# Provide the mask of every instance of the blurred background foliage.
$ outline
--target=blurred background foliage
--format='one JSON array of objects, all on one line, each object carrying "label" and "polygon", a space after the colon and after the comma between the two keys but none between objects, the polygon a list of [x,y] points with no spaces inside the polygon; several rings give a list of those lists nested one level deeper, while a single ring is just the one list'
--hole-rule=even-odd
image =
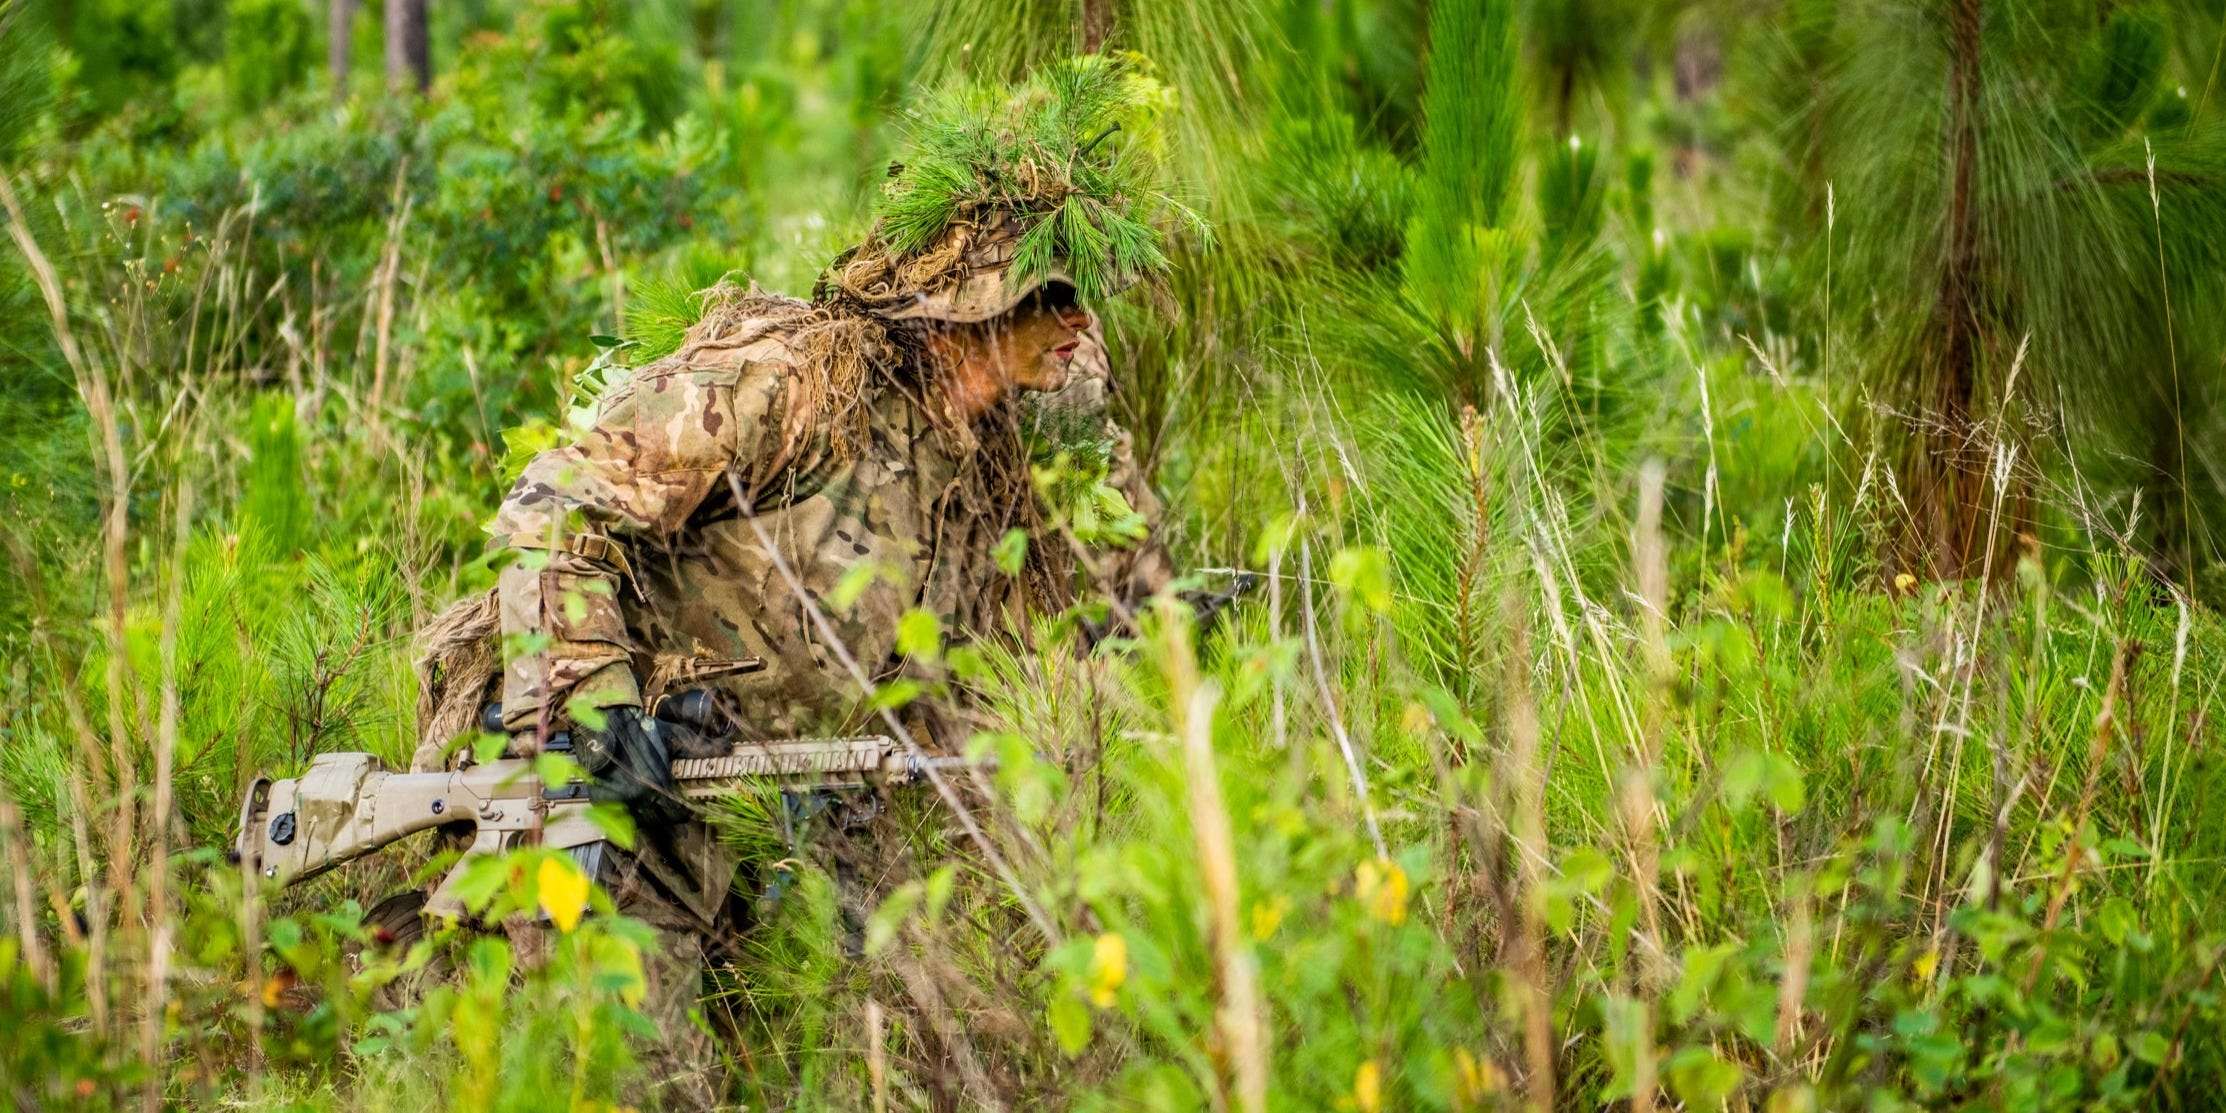
[{"label": "blurred background foliage", "polygon": [[[2215,894],[2226,844],[2212,703],[2226,646],[2226,311],[2226,20],[2193,0],[1033,0],[0,0],[0,150],[11,238],[0,261],[0,507],[11,588],[0,597],[0,843],[13,878],[0,944],[0,1090],[27,1106],[280,1101],[315,1107],[545,1108],[556,1077],[576,1104],[656,1102],[619,1034],[638,1033],[639,925],[597,915],[538,966],[494,938],[445,940],[446,994],[396,1008],[356,915],[416,863],[368,864],[290,895],[247,892],[216,860],[245,780],[338,748],[406,756],[415,696],[407,633],[452,597],[488,583],[481,533],[517,453],[550,443],[606,337],[669,341],[696,291],[727,276],[798,294],[857,233],[909,98],[953,77],[1009,77],[1078,51],[1137,51],[1176,93],[1170,153],[1213,238],[1185,237],[1169,287],[1108,307],[1121,418],[1169,509],[1161,531],[1185,565],[1272,571],[1273,586],[1200,651],[1166,630],[1085,669],[1053,632],[950,662],[1002,769],[973,799],[1025,888],[1006,890],[926,805],[899,804],[863,905],[799,851],[703,1010],[735,1061],[735,1097],[771,1107],[1402,1108],[2204,1108],[2226,1072]],[[536,908],[540,874],[528,860],[484,887],[490,910]],[[1235,891],[1216,891],[1213,831],[1233,844]]]}]

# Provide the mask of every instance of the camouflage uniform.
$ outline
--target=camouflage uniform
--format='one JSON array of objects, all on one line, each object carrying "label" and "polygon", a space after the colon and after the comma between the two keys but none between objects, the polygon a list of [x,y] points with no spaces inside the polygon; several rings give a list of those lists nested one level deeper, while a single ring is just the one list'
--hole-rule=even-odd
[{"label": "camouflage uniform", "polygon": [[[501,685],[505,726],[533,733],[575,699],[593,707],[650,705],[667,690],[710,687],[729,697],[749,729],[767,737],[846,730],[859,725],[864,695],[810,614],[818,609],[851,656],[877,682],[899,671],[893,651],[898,617],[914,606],[936,613],[960,637],[988,633],[1023,607],[1015,580],[993,566],[991,547],[1018,519],[1015,507],[982,505],[972,448],[937,430],[908,384],[880,383],[867,403],[867,444],[846,459],[821,429],[785,452],[780,431],[798,362],[782,335],[746,319],[719,330],[699,330],[680,351],[642,368],[603,402],[594,428],[575,444],[543,453],[528,465],[491,527],[499,544],[535,553],[504,570],[498,588],[503,633],[546,635],[545,649],[510,662]],[[1168,579],[1168,563],[1155,541],[1110,557],[1107,570],[1123,594],[1147,593]],[[1127,437],[1117,433],[1113,477],[1149,520],[1158,509],[1127,456]],[[1094,328],[1075,358],[1081,382],[1104,383],[1106,360]],[[861,563],[876,569],[870,583],[846,609],[823,601]],[[801,582],[804,599],[782,577],[782,564]]]},{"label": "camouflage uniform", "polygon": [[[914,606],[936,613],[954,638],[988,634],[1023,606],[1019,581],[995,568],[991,547],[1018,520],[1016,506],[985,504],[973,444],[936,428],[915,383],[885,377],[864,401],[863,439],[851,453],[839,451],[824,427],[789,442],[782,432],[805,358],[773,320],[712,316],[674,353],[641,368],[602,402],[593,428],[571,445],[544,452],[529,463],[490,527],[498,543],[521,552],[499,578],[497,596],[503,635],[531,635],[541,647],[506,664],[501,685],[504,724],[524,750],[563,725],[567,707],[653,706],[666,692],[705,687],[717,692],[752,737],[847,733],[864,726],[866,694],[825,636],[827,628],[875,683],[903,668],[894,648],[899,617]],[[735,867],[704,824],[689,822],[629,854],[606,848],[591,865],[625,910],[662,930],[670,943],[656,975],[668,983],[650,1005],[666,1040],[649,1051],[651,1073],[667,1083],[666,1103],[694,1108],[710,1101],[712,1048],[686,1012],[695,999],[673,956],[701,955],[700,935],[716,928]],[[1108,373],[1102,337],[1093,324],[1074,360],[1074,381],[1060,397],[1070,423],[1077,407],[1102,420]],[[1150,593],[1168,579],[1168,562],[1155,541],[1107,557],[1105,586],[1124,594]],[[1114,429],[1113,479],[1150,521],[1158,508],[1127,456],[1127,436]],[[872,579],[846,608],[825,600],[861,564],[873,567]]]}]

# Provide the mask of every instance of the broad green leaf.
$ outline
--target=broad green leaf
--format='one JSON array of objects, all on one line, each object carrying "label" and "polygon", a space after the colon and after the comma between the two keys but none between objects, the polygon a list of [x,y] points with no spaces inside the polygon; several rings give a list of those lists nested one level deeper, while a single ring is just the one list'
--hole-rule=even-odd
[{"label": "broad green leaf", "polygon": [[612,802],[597,802],[588,808],[587,817],[606,838],[623,849],[631,850],[636,846],[637,830],[635,821],[631,813],[624,805]]},{"label": "broad green leaf", "polygon": [[1093,1022],[1090,1009],[1072,992],[1057,992],[1046,1010],[1048,1021],[1062,1052],[1071,1058],[1078,1055],[1089,1044]]},{"label": "broad green leaf", "polygon": [[924,693],[926,685],[912,678],[900,677],[877,686],[871,702],[876,709],[896,709],[907,705]]},{"label": "broad green leaf", "polygon": [[996,566],[1007,575],[1017,575],[1025,562],[1029,541],[1025,530],[1015,528],[1007,531],[995,544],[992,553]]},{"label": "broad green leaf", "polygon": [[557,752],[544,752],[535,756],[533,765],[537,778],[545,788],[561,788],[576,781],[584,780],[584,771],[570,755]]},{"label": "broad green leaf", "polygon": [[1340,550],[1331,559],[1329,573],[1331,583],[1344,595],[1373,612],[1384,613],[1392,604],[1391,580],[1388,556],[1380,549],[1372,547],[1351,547]]},{"label": "broad green leaf", "polygon": [[1593,847],[1579,847],[1569,852],[1562,861],[1563,877],[1578,890],[1587,894],[1598,892],[1613,875],[1613,865],[1604,853]]},{"label": "broad green leaf", "polygon": [[1718,1110],[1724,1107],[1741,1082],[1743,1072],[1736,1064],[1720,1059],[1706,1046],[1689,1046],[1681,1049],[1670,1058],[1664,1069],[1672,1090],[1688,1110]]},{"label": "broad green leaf", "polygon": [[2135,1058],[2155,1066],[2165,1066],[2171,1051],[2170,1041],[2163,1034],[2153,1031],[2142,1031],[2131,1036],[2128,1041],[2128,1048]]},{"label": "broad green leaf", "polygon": [[942,650],[942,626],[935,614],[923,608],[912,608],[900,618],[896,631],[895,648],[902,655],[926,662],[933,662],[939,658]]}]

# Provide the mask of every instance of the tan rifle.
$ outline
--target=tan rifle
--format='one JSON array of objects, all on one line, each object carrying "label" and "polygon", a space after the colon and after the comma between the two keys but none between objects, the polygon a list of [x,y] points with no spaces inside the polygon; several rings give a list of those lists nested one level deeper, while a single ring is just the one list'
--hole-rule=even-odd
[{"label": "tan rifle", "polygon": [[[300,778],[255,780],[245,795],[236,853],[245,867],[285,884],[305,880],[419,832],[442,828],[466,842],[465,857],[498,853],[527,844],[567,850],[606,840],[605,830],[592,819],[586,782],[546,786],[532,758],[507,758],[444,772],[405,773],[386,770],[370,753],[350,752],[317,754]],[[772,785],[789,792],[812,793],[901,785],[924,779],[930,770],[966,768],[966,759],[925,756],[884,736],[739,742],[723,755],[675,760],[671,768],[681,796],[697,802],[751,785]],[[425,911],[459,917],[464,910],[453,889],[464,868],[461,861],[431,893]]]}]

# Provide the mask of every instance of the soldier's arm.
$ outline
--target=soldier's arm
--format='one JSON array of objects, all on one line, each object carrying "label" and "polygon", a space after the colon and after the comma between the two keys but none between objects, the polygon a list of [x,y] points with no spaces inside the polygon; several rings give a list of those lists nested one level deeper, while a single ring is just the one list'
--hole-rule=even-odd
[{"label": "soldier's arm", "polygon": [[1134,510],[1143,517],[1148,531],[1145,538],[1132,546],[1112,552],[1108,566],[1115,592],[1125,600],[1140,601],[1155,594],[1175,577],[1174,567],[1162,537],[1163,504],[1151,489],[1135,459],[1131,434],[1108,416],[1107,429],[1113,440],[1106,483],[1122,493]]},{"label": "soldier's arm", "polygon": [[646,366],[604,403],[594,428],[573,444],[547,451],[531,460],[490,526],[495,544],[519,551],[497,581],[501,623],[506,644],[532,647],[506,663],[503,684],[503,725],[513,731],[533,728],[570,707],[640,706],[641,694],[632,669],[629,637],[620,600],[635,566],[677,532],[730,469],[749,471],[776,438],[786,379],[779,364],[758,364],[704,371],[674,360]]},{"label": "soldier's arm", "polygon": [[1120,492],[1145,522],[1148,534],[1142,542],[1110,553],[1103,568],[1115,597],[1134,603],[1152,596],[1174,578],[1174,568],[1161,536],[1163,504],[1150,487],[1134,454],[1133,436],[1111,414],[1111,395],[1116,388],[1102,326],[1094,320],[1084,333],[1073,363],[1073,375],[1097,381],[1096,395],[1106,433],[1112,439],[1106,483]]}]

